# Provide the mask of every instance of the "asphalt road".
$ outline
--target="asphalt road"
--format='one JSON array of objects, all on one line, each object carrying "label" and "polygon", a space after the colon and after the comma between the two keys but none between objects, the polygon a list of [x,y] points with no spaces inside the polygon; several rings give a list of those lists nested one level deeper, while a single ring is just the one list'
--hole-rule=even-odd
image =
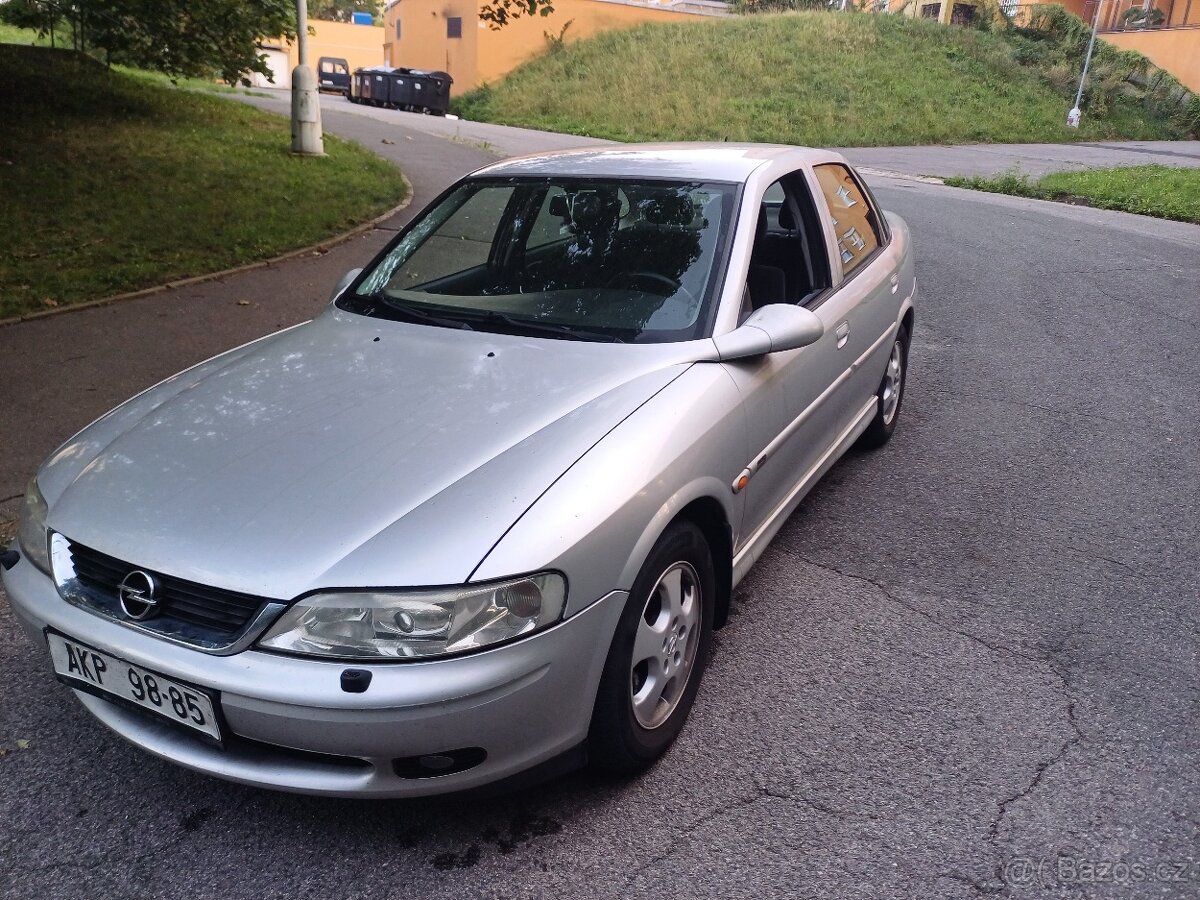
[{"label": "asphalt road", "polygon": [[[50,674],[44,649],[28,643],[0,602],[0,890],[4,898],[439,898],[1108,897],[1200,896],[1200,628],[1200,400],[1196,399],[1200,229],[1143,218],[883,179],[876,192],[913,225],[922,291],[905,405],[896,438],[884,451],[847,458],[812,493],[738,591],[732,623],[720,634],[691,722],[670,754],[643,779],[619,784],[578,775],[504,799],[409,802],[335,801],[266,793],[197,776],[137,752],[93,722]],[[377,233],[309,261],[143,300],[0,329],[0,379],[5,384],[0,484],[18,482],[68,433],[134,390],[223,347],[315,313],[339,272],[364,259],[386,236]],[[384,151],[405,160],[421,200],[444,178],[478,163],[478,149],[392,128]],[[325,124],[377,145],[379,124],[328,115]]]}]

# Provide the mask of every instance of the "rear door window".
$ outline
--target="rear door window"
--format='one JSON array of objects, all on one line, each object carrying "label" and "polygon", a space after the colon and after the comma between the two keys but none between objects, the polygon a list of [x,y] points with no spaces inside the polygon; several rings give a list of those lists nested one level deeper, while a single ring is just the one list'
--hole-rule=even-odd
[{"label": "rear door window", "polygon": [[869,199],[846,167],[839,164],[827,164],[815,166],[815,173],[831,215],[838,250],[844,273],[848,276],[864,263],[884,241],[878,213]]}]

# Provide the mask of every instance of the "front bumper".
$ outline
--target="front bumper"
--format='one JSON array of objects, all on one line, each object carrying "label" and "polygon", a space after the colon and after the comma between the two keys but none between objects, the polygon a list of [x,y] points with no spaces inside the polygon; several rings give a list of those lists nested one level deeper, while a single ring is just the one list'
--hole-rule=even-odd
[{"label": "front bumper", "polygon": [[[420,796],[474,788],[518,774],[573,749],[585,739],[602,669],[627,593],[614,591],[554,628],[499,648],[453,659],[368,665],[292,657],[252,650],[223,658],[179,647],[91,614],[61,600],[51,580],[23,558],[2,580],[14,613],[36,645],[45,648],[44,629],[48,627],[135,664],[218,693],[227,739],[220,749],[167,722],[76,690],[82,704],[112,730],[153,754],[201,772],[245,784],[313,794],[389,797]],[[483,763],[455,774],[416,778],[397,775],[393,760],[477,747],[487,752]],[[341,673],[348,667],[371,670],[373,677],[365,694],[342,691]]]}]

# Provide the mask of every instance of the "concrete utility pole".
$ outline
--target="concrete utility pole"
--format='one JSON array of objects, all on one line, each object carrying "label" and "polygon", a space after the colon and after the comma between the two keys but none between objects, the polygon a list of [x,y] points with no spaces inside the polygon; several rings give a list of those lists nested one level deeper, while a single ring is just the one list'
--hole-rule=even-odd
[{"label": "concrete utility pole", "polygon": [[1068,112],[1067,123],[1069,127],[1078,128],[1081,116],[1080,103],[1094,48],[1102,9],[1104,0],[1097,0],[1097,4],[1093,24],[1093,28],[1085,56],[1085,60],[1073,108]]},{"label": "concrete utility pole", "polygon": [[303,155],[324,156],[319,96],[316,72],[308,65],[308,33],[307,0],[297,0],[297,34],[299,63],[292,72],[292,152]]}]

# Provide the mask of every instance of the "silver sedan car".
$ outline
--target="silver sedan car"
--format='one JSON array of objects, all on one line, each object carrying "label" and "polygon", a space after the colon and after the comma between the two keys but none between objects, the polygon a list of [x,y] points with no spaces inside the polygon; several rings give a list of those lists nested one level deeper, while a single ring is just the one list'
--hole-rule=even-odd
[{"label": "silver sedan car", "polygon": [[488,166],[457,183],[429,206],[366,268],[346,274],[324,314],[196,365],[124,403],[60,446],[30,481],[15,547],[4,555],[4,586],[17,617],[59,677],[98,720],[146,751],[198,771],[247,784],[309,793],[381,797],[432,794],[544,774],[584,762],[626,774],[649,767],[680,733],[698,690],[713,632],[725,623],[733,590],[808,490],[852,445],[879,447],[891,437],[900,411],[917,292],[908,227],[881,209],[862,180],[837,153],[780,146],[677,144],[609,147],[524,157]]}]

